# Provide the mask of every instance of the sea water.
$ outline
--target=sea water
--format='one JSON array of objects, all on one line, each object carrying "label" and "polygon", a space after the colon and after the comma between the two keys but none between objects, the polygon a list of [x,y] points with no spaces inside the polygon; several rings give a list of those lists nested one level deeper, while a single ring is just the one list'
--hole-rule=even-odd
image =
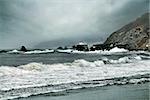
[{"label": "sea water", "polygon": [[114,52],[110,51],[88,52],[83,52],[69,53],[47,52],[46,54],[42,53],[14,53],[0,53],[0,99],[11,99],[36,95],[48,93],[55,93],[64,91],[69,90],[74,90],[78,89],[87,88],[104,87],[110,85],[116,85],[133,84],[146,82],[150,82],[150,53],[145,51],[124,51]]}]

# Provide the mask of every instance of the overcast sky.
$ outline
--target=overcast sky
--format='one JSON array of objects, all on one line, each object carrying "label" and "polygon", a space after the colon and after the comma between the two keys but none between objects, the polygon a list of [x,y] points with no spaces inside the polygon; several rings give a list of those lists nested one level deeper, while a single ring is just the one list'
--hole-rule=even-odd
[{"label": "overcast sky", "polygon": [[23,45],[27,46],[28,48],[32,48],[39,47],[48,48],[45,46],[52,47],[62,45],[69,43],[73,43],[81,41],[85,41],[90,43],[93,42],[102,42],[114,31],[120,28],[124,25],[134,20],[149,10],[149,0],[0,0],[0,49],[17,48]]}]

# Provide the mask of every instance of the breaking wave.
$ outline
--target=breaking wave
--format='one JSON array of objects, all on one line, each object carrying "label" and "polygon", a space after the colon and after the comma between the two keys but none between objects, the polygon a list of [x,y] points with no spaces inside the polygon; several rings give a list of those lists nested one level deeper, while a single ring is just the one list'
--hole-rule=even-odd
[{"label": "breaking wave", "polygon": [[[128,57],[123,57],[118,59],[118,60],[109,59],[105,57],[105,58],[102,59],[105,64],[118,64],[121,63],[119,64],[124,63],[129,63],[142,60],[143,55],[142,57],[140,56],[126,56]],[[144,55],[144,57],[145,57],[145,56]]]},{"label": "breaking wave", "polygon": [[113,85],[118,84],[116,85],[124,84],[145,82],[149,82],[150,80],[150,60],[142,60],[142,57],[138,56],[133,56],[131,57],[126,57],[120,58],[116,60],[105,58],[104,59],[91,62],[87,61],[83,59],[75,60],[75,61],[71,63],[53,64],[31,63],[25,65],[21,65],[16,67],[10,66],[1,66],[0,69],[0,99],[10,99],[22,97],[29,97],[27,96],[42,94],[47,93],[64,91],[72,89],[77,89],[93,87],[111,85]]},{"label": "breaking wave", "polygon": [[125,49],[121,48],[113,47],[115,48],[113,48],[109,50],[106,50],[102,51],[104,50],[89,51],[81,51],[69,49],[63,50],[58,50],[60,49],[56,50],[47,49],[43,50],[33,50],[25,52],[14,49],[15,50],[6,51],[4,50],[0,51],[0,53],[4,53],[15,54],[39,54],[50,53],[59,52],[57,53],[62,53],[77,54],[99,54],[106,55],[117,54],[121,53],[120,54],[126,53],[124,54],[139,54],[143,55],[150,56],[150,52],[146,51],[129,51]]},{"label": "breaking wave", "polygon": [[24,52],[23,51],[15,50],[8,51],[7,53],[12,54],[38,54],[49,53],[53,53],[55,51],[53,50],[46,49],[44,50],[36,50]]},{"label": "breaking wave", "polygon": [[62,53],[72,53],[85,54],[90,54],[94,53],[103,54],[108,54],[117,53],[128,52],[128,50],[121,48],[115,47],[109,50],[104,50],[103,52],[103,50],[89,51],[81,51],[69,49],[65,50],[57,50],[57,52]]},{"label": "breaking wave", "polygon": [[[121,48],[120,48],[115,47],[115,48],[110,49],[112,50],[106,50],[102,51],[104,50],[90,51],[81,51],[69,49],[65,50],[56,50],[57,52],[62,53],[70,53],[85,54],[90,54],[95,53],[102,54],[106,54],[119,53],[128,52],[128,50]],[[25,52],[21,51],[15,49],[15,50],[8,51],[7,53],[12,54],[39,54],[48,53],[52,53],[55,51],[53,50],[48,50],[50,49],[42,50],[37,50],[29,51]]]}]

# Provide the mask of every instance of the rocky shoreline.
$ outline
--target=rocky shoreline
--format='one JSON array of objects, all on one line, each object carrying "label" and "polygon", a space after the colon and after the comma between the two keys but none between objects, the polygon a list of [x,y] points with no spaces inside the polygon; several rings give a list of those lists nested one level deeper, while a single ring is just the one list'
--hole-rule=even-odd
[{"label": "rocky shoreline", "polygon": [[112,44],[113,46],[122,45],[123,45],[125,49],[132,50],[146,50],[150,51],[150,28],[149,23],[150,13],[147,13],[138,18],[134,21],[126,25],[120,29],[112,33],[107,39],[104,43],[105,45]]}]

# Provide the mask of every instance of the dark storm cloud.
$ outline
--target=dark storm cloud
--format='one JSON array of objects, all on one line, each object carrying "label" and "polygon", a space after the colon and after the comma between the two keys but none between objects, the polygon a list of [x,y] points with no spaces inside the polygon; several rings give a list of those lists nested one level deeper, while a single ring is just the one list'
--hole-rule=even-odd
[{"label": "dark storm cloud", "polygon": [[[109,34],[141,15],[145,12],[148,12],[149,4],[149,0],[0,0],[0,48],[13,48],[18,47],[21,45],[27,45],[28,47],[32,47],[37,44],[41,43],[38,47],[42,47],[43,44],[41,42],[43,42],[49,46],[54,46],[51,44],[56,42],[56,46],[58,40],[63,44],[65,44],[67,40],[73,43],[79,41],[84,40],[88,42],[94,42],[98,41],[100,42],[104,41]],[[45,42],[46,41],[51,41],[51,43]]]}]

